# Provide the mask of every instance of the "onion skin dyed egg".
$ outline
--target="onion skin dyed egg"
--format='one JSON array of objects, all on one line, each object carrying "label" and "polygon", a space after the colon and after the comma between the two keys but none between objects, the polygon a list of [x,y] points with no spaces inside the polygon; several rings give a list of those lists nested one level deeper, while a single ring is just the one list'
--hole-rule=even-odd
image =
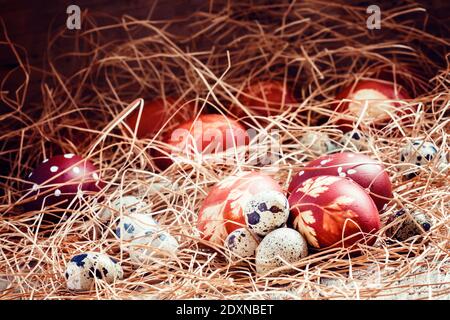
[{"label": "onion skin dyed egg", "polygon": [[291,215],[290,220],[292,224],[306,239],[309,245],[317,249],[330,247],[337,244],[342,244],[342,239],[350,237],[343,242],[344,247],[348,247],[364,238],[363,231],[369,244],[373,244],[374,238],[366,235],[380,230],[380,219],[378,211],[373,201],[361,186],[349,179],[336,176],[318,176],[309,179],[298,185],[289,197],[289,202],[291,209]]},{"label": "onion skin dyed egg", "polygon": [[288,189],[288,193],[292,193],[296,188],[309,178],[322,175],[338,176],[350,178],[362,187],[370,191],[370,195],[377,206],[378,210],[383,210],[393,196],[392,191],[392,186],[389,177],[382,164],[375,160],[365,155],[358,153],[344,152],[320,157],[315,160],[310,162],[295,175],[290,184]]},{"label": "onion skin dyed egg", "polygon": [[[282,82],[274,81],[262,81],[250,85],[243,89],[243,94],[239,95],[238,98],[244,106],[248,108],[251,113],[262,116],[272,116],[280,114],[282,111],[283,106],[298,103],[293,96],[290,91]],[[236,110],[232,110],[239,116],[246,116],[245,111],[238,107],[235,106]]]},{"label": "onion skin dyed egg", "polygon": [[201,232],[202,238],[218,245],[222,245],[226,237],[235,230],[246,226],[246,222],[244,214],[244,209],[250,199],[256,194],[265,191],[271,191],[282,192],[281,188],[277,182],[269,176],[265,174],[256,172],[245,172],[237,175],[230,176],[226,178],[213,187],[205,199],[198,215],[197,228]]},{"label": "onion skin dyed egg", "polygon": [[[195,112],[195,105],[184,101],[178,102],[173,98],[169,97],[165,99],[160,98],[144,103],[140,117],[139,126],[136,135],[139,139],[148,138],[155,134],[166,125],[172,125],[181,123],[189,119]],[[138,119],[140,110],[137,107],[126,119],[127,124],[134,132]]]},{"label": "onion skin dyed egg", "polygon": [[[361,80],[347,87],[336,96],[337,103],[334,108],[339,116],[337,123],[344,132],[350,131],[353,127],[352,123],[356,123],[367,102],[367,108],[361,123],[366,126],[372,126],[381,127],[392,121],[391,115],[401,116],[410,113],[410,109],[403,106],[399,101],[409,100],[410,98],[407,92],[400,86],[390,82],[372,79],[373,80]],[[343,101],[344,99],[353,101]]]},{"label": "onion skin dyed egg", "polygon": [[[240,123],[225,116],[217,114],[209,114],[205,115],[201,115],[197,118],[184,123],[175,128],[163,141],[170,146],[166,152],[177,158],[188,158],[192,159],[198,156],[198,154],[204,155],[224,152],[231,148],[243,146],[249,144],[249,137],[246,130]],[[155,162],[160,169],[165,169],[172,164],[173,160],[159,152],[155,156]]]},{"label": "onion skin dyed egg", "polygon": [[56,156],[45,160],[28,175],[27,182],[27,186],[32,192],[31,196],[33,200],[25,205],[27,210],[39,210],[45,207],[58,204],[58,207],[67,207],[72,200],[79,195],[95,194],[101,190],[103,185],[97,172],[98,171],[92,162],[77,155],[71,154],[65,154]]}]

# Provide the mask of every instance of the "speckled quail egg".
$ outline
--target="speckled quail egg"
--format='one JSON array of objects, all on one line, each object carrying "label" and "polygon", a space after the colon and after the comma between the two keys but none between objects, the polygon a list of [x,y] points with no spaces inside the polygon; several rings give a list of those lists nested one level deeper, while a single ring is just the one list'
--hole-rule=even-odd
[{"label": "speckled quail egg", "polygon": [[150,215],[135,213],[136,214],[125,215],[121,218],[116,229],[116,233],[117,237],[127,241],[142,236],[146,234],[153,233],[157,231],[159,227],[154,219]]},{"label": "speckled quail egg", "polygon": [[259,274],[264,274],[272,270],[285,265],[285,263],[294,263],[307,256],[308,252],[307,243],[301,234],[295,230],[290,228],[279,228],[266,235],[257,248],[256,253],[256,269]]},{"label": "speckled quail egg", "polygon": [[88,252],[73,256],[67,265],[65,275],[67,286],[70,290],[83,291],[91,289],[96,280],[102,280],[111,283],[123,277],[123,271],[121,266],[114,260],[107,255],[100,253]]},{"label": "speckled quail egg", "polygon": [[430,230],[432,225],[431,219],[425,214],[419,210],[414,210],[407,214],[405,209],[401,209],[391,216],[388,221],[389,224],[395,221],[399,222],[387,230],[387,235],[392,238],[401,241],[405,241],[414,236],[422,234]]},{"label": "speckled quail egg", "polygon": [[149,205],[142,200],[134,196],[124,196],[119,198],[112,202],[110,206],[102,210],[99,216],[99,218],[103,221],[109,220],[113,215],[114,211],[118,212],[122,212],[125,214],[144,213],[149,210]]},{"label": "speckled quail egg", "polygon": [[264,191],[251,196],[244,208],[244,214],[247,226],[251,231],[260,236],[264,236],[273,230],[284,226],[289,216],[289,204],[287,199],[282,192],[275,191]]},{"label": "speckled quail egg", "polygon": [[179,244],[175,238],[169,233],[161,229],[154,232],[149,231],[144,235],[140,237],[135,238],[128,243],[124,245],[124,249],[129,252],[131,260],[137,263],[143,263],[154,258],[158,258],[170,256],[174,256],[179,248]]},{"label": "speckled quail egg", "polygon": [[336,148],[335,144],[326,133],[313,131],[305,133],[300,139],[300,142],[303,146],[305,148],[311,153],[316,156],[324,154],[333,152]]},{"label": "speckled quail egg", "polygon": [[369,143],[369,139],[366,135],[361,132],[357,130],[353,130],[353,131],[346,132],[339,141],[343,149],[345,146],[345,149],[350,149],[354,151],[363,151],[368,149]]},{"label": "speckled quail egg", "polygon": [[250,231],[245,228],[241,228],[235,230],[229,234],[225,240],[224,246],[233,254],[232,259],[241,258],[254,257],[256,249],[258,245],[258,241],[254,235]]},{"label": "speckled quail egg", "polygon": [[[447,163],[446,154],[443,152],[439,153],[439,149],[434,143],[418,139],[407,143],[401,150],[400,154],[400,158],[401,162],[409,163],[418,166],[423,166],[436,162],[436,168],[440,171],[444,171],[447,167]],[[406,179],[411,179],[418,175],[419,171],[417,170],[404,174]]]}]

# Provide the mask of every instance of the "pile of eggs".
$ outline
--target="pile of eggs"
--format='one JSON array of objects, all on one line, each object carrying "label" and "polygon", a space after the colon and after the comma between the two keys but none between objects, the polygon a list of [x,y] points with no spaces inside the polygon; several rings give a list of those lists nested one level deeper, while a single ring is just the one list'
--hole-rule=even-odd
[{"label": "pile of eggs", "polygon": [[[325,132],[308,131],[299,139],[312,160],[296,173],[285,192],[271,176],[260,172],[244,172],[225,178],[210,190],[198,214],[197,227],[204,241],[217,246],[225,247],[233,260],[255,259],[257,273],[263,274],[305,258],[309,251],[339,246],[349,248],[358,243],[374,244],[374,235],[381,227],[379,211],[385,210],[393,196],[391,182],[382,164],[359,152],[368,150],[372,140],[361,129],[372,126],[376,127],[385,126],[392,114],[404,115],[411,112],[402,101],[409,98],[406,92],[392,83],[379,80],[363,80],[350,86],[337,95],[338,102],[332,106],[338,118],[336,122],[343,135],[339,141],[333,141]],[[155,164],[161,170],[167,169],[178,159],[189,158],[197,154],[212,154],[249,144],[249,137],[242,123],[220,114],[202,114],[194,118],[182,106],[193,107],[190,103],[169,98],[152,101],[130,115],[126,120],[129,130],[139,138],[147,138],[159,133],[165,124],[172,125],[172,131],[162,137],[165,147],[152,151]],[[105,198],[100,193],[105,185],[93,163],[75,154],[64,154],[45,160],[28,175],[26,209],[43,211],[43,221],[58,222],[65,218],[58,210],[44,210],[49,207],[65,209],[87,197],[95,196],[101,200]],[[121,248],[136,263],[148,263],[164,256],[175,256],[179,247],[178,241],[154,219],[145,202],[133,196],[122,196],[105,209],[98,218],[111,225]],[[264,116],[277,116],[298,103],[284,83],[267,81],[248,85],[238,97],[246,109],[233,105],[230,109],[236,115],[244,117],[249,113]],[[111,284],[123,277],[122,266],[106,254],[98,252],[86,252],[75,255],[67,264],[65,275],[70,290],[89,290],[98,279]],[[423,167],[432,164],[442,172],[448,168],[447,154],[441,154],[433,143],[417,139],[407,143],[401,150],[399,159],[407,168],[404,179],[411,179],[420,174]],[[428,231],[432,224],[423,213],[412,212],[407,215],[402,212],[394,215],[392,221],[398,218],[404,220],[391,234],[392,238],[403,241],[416,234]],[[168,107],[179,108],[173,113],[166,112]],[[360,126],[355,129],[354,124],[359,119]]]}]

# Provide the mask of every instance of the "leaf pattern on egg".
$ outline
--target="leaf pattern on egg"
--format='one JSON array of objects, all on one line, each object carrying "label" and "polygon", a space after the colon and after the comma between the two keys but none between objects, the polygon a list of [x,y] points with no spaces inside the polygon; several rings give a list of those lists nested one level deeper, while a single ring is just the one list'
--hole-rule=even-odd
[{"label": "leaf pattern on egg", "polygon": [[293,223],[296,228],[300,231],[302,235],[304,235],[307,240],[308,243],[317,248],[319,248],[319,245],[316,237],[316,233],[315,230],[308,224],[312,224],[316,222],[312,211],[311,210],[308,210],[304,211],[300,211],[298,216],[295,218]]},{"label": "leaf pattern on egg", "polygon": [[344,225],[346,219],[351,219],[359,217],[355,212],[345,207],[349,205],[355,201],[351,198],[346,196],[341,196],[336,198],[332,203],[322,208],[323,212],[323,229],[333,234],[338,235],[342,232],[342,228]]},{"label": "leaf pattern on egg", "polygon": [[223,211],[226,201],[217,205],[213,205],[208,207],[203,210],[203,220],[206,221],[204,233],[207,235],[210,235],[210,241],[215,242],[219,242],[226,238],[227,233],[223,219]]},{"label": "leaf pattern on egg", "polygon": [[331,176],[319,176],[318,178],[306,180],[302,185],[302,187],[298,188],[297,192],[301,192],[311,197],[316,198],[320,195],[328,190],[330,185],[336,182],[340,179],[339,177]]}]

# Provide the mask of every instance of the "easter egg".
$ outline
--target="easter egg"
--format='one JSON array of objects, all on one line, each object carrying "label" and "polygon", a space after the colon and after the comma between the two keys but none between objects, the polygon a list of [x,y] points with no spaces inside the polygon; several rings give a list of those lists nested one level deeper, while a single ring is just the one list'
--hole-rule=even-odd
[{"label": "easter egg", "polygon": [[307,243],[301,234],[295,230],[290,228],[281,228],[273,231],[266,235],[256,249],[256,254],[255,261],[257,273],[261,274],[265,274],[277,268],[284,266],[286,262],[289,263],[295,263],[307,256],[308,252]]},{"label": "easter egg", "polygon": [[[296,104],[297,102],[293,96],[291,90],[281,82],[273,81],[261,81],[256,83],[251,84],[244,88],[242,92],[238,97],[241,102],[251,113],[262,116],[271,116],[280,114],[286,105]],[[239,116],[246,116],[245,112],[241,109],[237,107],[231,109]]]},{"label": "easter egg", "polygon": [[[432,142],[426,141],[419,139],[417,139],[407,143],[400,151],[400,162],[410,164],[417,167],[422,167],[431,165],[435,164],[437,169],[440,171],[446,170],[448,165],[446,152],[439,152],[439,148]],[[408,171],[404,175],[406,179],[411,179],[418,175],[420,171],[420,168],[414,169]]]},{"label": "easter egg", "polygon": [[368,136],[357,130],[353,130],[345,133],[343,135],[339,142],[340,142],[341,148],[338,149],[344,150],[348,150],[357,152],[361,151],[365,151],[369,149],[369,140]]},{"label": "easter egg", "polygon": [[54,205],[60,207],[66,208],[76,197],[80,198],[87,195],[93,195],[100,191],[104,184],[100,180],[97,169],[90,161],[74,154],[65,154],[52,157],[45,160],[30,173],[27,178],[28,191],[31,191],[31,197],[32,201],[26,204],[27,210],[37,210]]},{"label": "easter egg", "polygon": [[253,172],[243,172],[235,175],[227,177],[218,183],[211,189],[203,202],[198,215],[197,227],[201,234],[203,239],[211,241],[213,243],[221,245],[228,234],[235,230],[246,226],[246,221],[244,215],[244,209],[250,199],[256,194],[265,191],[269,191],[282,192],[281,188],[278,183],[269,176],[263,173]]},{"label": "easter egg", "polygon": [[378,211],[373,201],[363,188],[352,180],[337,176],[328,176],[324,175],[310,178],[297,185],[289,197],[291,212],[290,222],[306,239],[310,246],[320,249],[333,246],[338,244],[348,247],[366,237],[371,244],[374,239],[369,235],[379,230],[380,226],[380,219]]},{"label": "easter egg", "polygon": [[336,148],[335,144],[326,133],[312,131],[306,133],[300,138],[300,142],[303,148],[307,149],[307,154],[311,154],[313,156],[318,156],[329,153],[333,152]]},{"label": "easter egg", "polygon": [[395,224],[387,230],[386,234],[390,237],[399,241],[406,241],[415,236],[423,234],[429,231],[432,226],[432,222],[430,218],[423,212],[419,210],[412,210],[407,213],[406,209],[401,209],[394,214],[389,217],[387,224]]},{"label": "easter egg", "polygon": [[259,243],[255,236],[249,231],[245,228],[240,228],[231,232],[227,237],[224,242],[224,247],[226,248],[233,254],[231,258],[236,259],[254,257],[256,249]]},{"label": "easter egg", "polygon": [[169,97],[165,99],[159,98],[145,103],[140,113],[140,108],[136,108],[126,119],[127,124],[134,133],[135,129],[137,138],[148,138],[155,134],[163,128],[173,126],[186,121],[195,113],[195,105],[192,103],[187,103],[184,101],[178,101],[173,98]]},{"label": "easter egg", "polygon": [[65,276],[68,289],[76,291],[86,291],[92,289],[96,281],[104,281],[109,284],[113,283],[117,280],[122,279],[123,275],[122,267],[114,260],[105,254],[90,252],[79,254],[71,258],[66,267]]},{"label": "easter egg", "polygon": [[150,211],[149,205],[144,201],[134,196],[122,196],[114,200],[108,205],[103,209],[99,215],[100,220],[105,221],[110,219],[111,217],[121,213],[128,214],[141,213],[145,213]]},{"label": "easter egg", "polygon": [[[244,127],[236,121],[222,115],[216,114],[209,114],[205,115],[201,115],[197,118],[184,123],[178,126],[164,139],[164,143],[168,146],[165,152],[156,152],[154,157],[157,165],[160,169],[164,169],[171,165],[174,159],[178,161],[197,159],[204,161],[205,155],[218,154],[245,145],[249,144],[249,137]],[[171,155],[168,158],[167,154]]]},{"label": "easter egg", "polygon": [[244,209],[244,216],[248,227],[251,231],[260,236],[264,236],[270,232],[277,228],[283,227],[286,223],[289,216],[289,204],[287,199],[284,194],[278,191],[262,191],[250,197]]},{"label": "easter egg", "polygon": [[310,162],[297,173],[293,178],[287,191],[291,193],[306,180],[312,177],[323,175],[328,175],[346,177],[354,181],[364,188],[368,190],[378,209],[382,210],[393,197],[392,190],[392,186],[389,177],[382,164],[375,160],[365,155],[359,153],[343,152],[320,157]]},{"label": "easter egg", "polygon": [[383,126],[392,121],[392,115],[402,116],[411,112],[401,102],[411,99],[406,91],[401,87],[391,82],[381,80],[372,79],[368,80],[360,80],[345,88],[338,94],[336,98],[339,102],[334,106],[338,121],[342,130],[346,132],[352,129],[352,124],[360,120],[362,125],[369,126]]}]

